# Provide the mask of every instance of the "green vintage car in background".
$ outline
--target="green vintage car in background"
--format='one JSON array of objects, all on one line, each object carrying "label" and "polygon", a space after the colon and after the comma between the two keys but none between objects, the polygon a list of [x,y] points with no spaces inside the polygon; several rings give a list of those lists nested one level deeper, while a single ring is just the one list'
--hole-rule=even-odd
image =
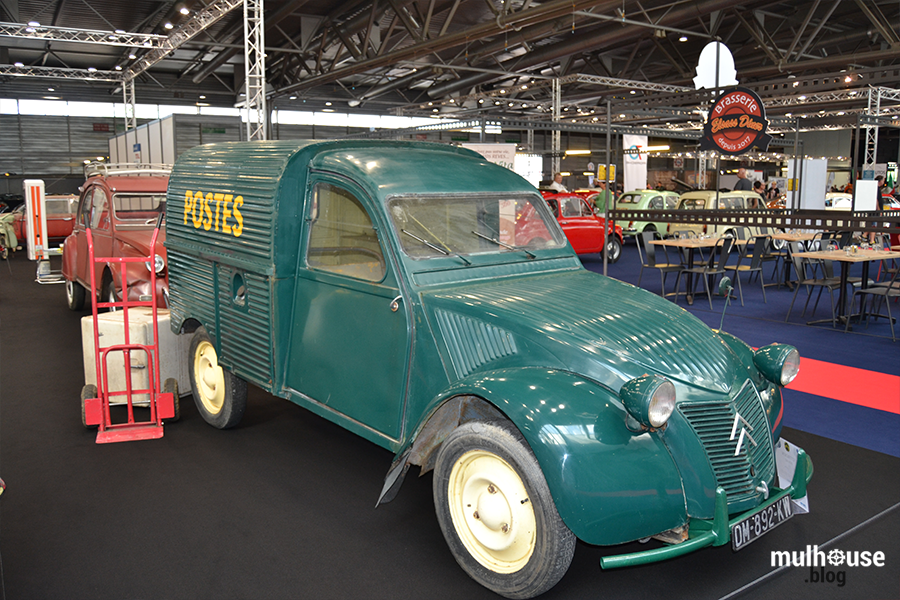
[{"label": "green vintage car in background", "polygon": [[391,501],[410,466],[433,472],[434,507],[448,545],[462,568],[479,583],[509,598],[531,598],[551,588],[567,571],[578,539],[597,545],[613,545],[653,537],[659,540],[642,553],[604,557],[603,568],[640,564],[730,542],[736,550],[790,516],[790,497],[803,497],[813,467],[802,451],[789,486],[778,488],[774,449],[782,424],[782,388],[795,377],[800,362],[796,349],[775,343],[755,351],[727,333],[711,330],[691,314],[651,293],[584,269],[537,190],[517,175],[467,150],[437,144],[359,140],[315,142],[279,141],[204,145],[182,154],[172,172],[167,197],[167,239],[172,327],[192,339],[190,355],[194,399],[203,418],[218,429],[236,426],[244,413],[248,382],[300,405],[395,453],[377,503]]},{"label": "green vintage car in background", "polygon": [[[661,210],[665,209],[672,210],[676,208],[679,198],[679,194],[673,191],[645,190],[635,190],[623,194],[616,202],[616,208],[624,210]],[[661,236],[666,234],[668,223],[664,221],[631,221],[623,225],[623,234],[627,236],[636,236],[644,232],[652,231],[659,232]]]}]

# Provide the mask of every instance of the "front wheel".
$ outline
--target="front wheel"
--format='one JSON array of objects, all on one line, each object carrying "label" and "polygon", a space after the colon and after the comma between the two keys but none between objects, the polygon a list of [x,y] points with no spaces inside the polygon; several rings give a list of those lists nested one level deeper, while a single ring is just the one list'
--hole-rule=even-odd
[{"label": "front wheel", "polygon": [[614,263],[618,261],[621,256],[622,250],[622,244],[616,236],[607,239],[606,245],[607,257],[607,263]]},{"label": "front wheel", "polygon": [[553,587],[567,571],[573,557],[576,538],[559,517],[539,465],[521,434],[508,422],[479,422],[464,423],[449,435],[439,450],[434,471],[433,490],[437,517],[448,546],[460,566],[478,583],[507,598],[522,599],[535,597]]},{"label": "front wheel", "polygon": [[190,347],[192,395],[199,412],[206,422],[219,429],[233,428],[240,421],[246,408],[247,390],[247,382],[219,366],[217,354],[206,329],[201,326],[195,331]]},{"label": "front wheel", "polygon": [[86,289],[80,284],[78,282],[66,280],[65,283],[65,289],[68,308],[74,311],[79,311],[83,309],[85,303]]}]

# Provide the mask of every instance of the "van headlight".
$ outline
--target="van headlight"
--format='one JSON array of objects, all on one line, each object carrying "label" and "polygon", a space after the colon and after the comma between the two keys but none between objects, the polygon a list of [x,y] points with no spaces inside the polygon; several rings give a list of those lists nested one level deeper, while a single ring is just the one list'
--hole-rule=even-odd
[{"label": "van headlight", "polygon": [[792,346],[781,344],[771,344],[754,351],[753,360],[756,367],[767,379],[782,386],[790,384],[796,377],[799,372],[800,361],[799,352]]},{"label": "van headlight", "polygon": [[[156,254],[154,256],[154,268],[156,275],[161,274],[165,267],[165,260],[160,255]],[[149,262],[146,262],[145,265],[149,271],[150,267]]]},{"label": "van headlight", "polygon": [[658,428],[664,426],[674,410],[676,397],[675,388],[671,381],[658,375],[644,375],[633,379],[624,384],[619,393],[620,398],[629,414],[641,424],[648,427]]}]

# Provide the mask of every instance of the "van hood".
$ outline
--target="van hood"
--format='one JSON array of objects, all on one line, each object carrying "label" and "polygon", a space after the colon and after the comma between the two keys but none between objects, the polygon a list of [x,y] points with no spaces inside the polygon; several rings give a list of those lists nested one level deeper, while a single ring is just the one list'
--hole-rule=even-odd
[{"label": "van hood", "polygon": [[[735,379],[738,359],[718,335],[693,315],[663,298],[629,284],[584,270],[518,278],[497,282],[469,284],[422,295],[423,303],[444,339],[447,351],[454,364],[475,364],[477,368],[490,369],[493,356],[507,357],[525,344],[542,346],[558,363],[528,365],[563,369],[577,373],[617,390],[628,380],[647,373],[655,373],[679,382],[713,392],[728,393]],[[506,349],[494,350],[498,343]]]}]

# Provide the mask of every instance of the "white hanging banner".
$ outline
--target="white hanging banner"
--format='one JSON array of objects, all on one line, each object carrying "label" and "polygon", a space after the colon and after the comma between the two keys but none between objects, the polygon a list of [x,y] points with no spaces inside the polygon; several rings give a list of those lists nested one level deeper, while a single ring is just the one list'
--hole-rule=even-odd
[{"label": "white hanging banner", "polygon": [[647,136],[623,134],[624,166],[624,190],[629,191],[647,188],[647,156],[646,149],[648,144],[648,140]]},{"label": "white hanging banner", "polygon": [[514,170],[517,144],[511,143],[462,143],[462,147],[473,150],[486,158],[489,162]]}]

